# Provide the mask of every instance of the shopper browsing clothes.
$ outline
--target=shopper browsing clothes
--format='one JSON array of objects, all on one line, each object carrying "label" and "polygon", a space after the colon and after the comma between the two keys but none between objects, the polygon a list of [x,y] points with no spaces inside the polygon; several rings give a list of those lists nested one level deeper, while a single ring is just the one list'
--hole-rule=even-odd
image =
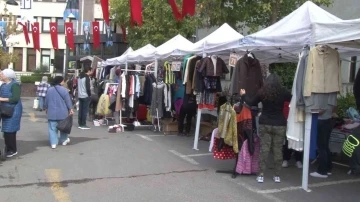
[{"label": "shopper browsing clothes", "polygon": [[[59,142],[57,125],[59,121],[65,120],[68,116],[73,114],[72,103],[67,89],[61,85],[65,84],[64,83],[64,78],[61,76],[55,76],[53,86],[49,88],[45,100],[45,107],[48,118],[48,132],[50,144],[52,149],[55,149]],[[60,132],[60,143],[63,145],[67,145],[70,141],[67,134]]]},{"label": "shopper browsing clothes", "polygon": [[91,99],[91,92],[90,75],[92,75],[93,70],[89,67],[84,67],[84,71],[80,73],[78,80],[78,86],[77,84],[79,103],[78,120],[78,124],[79,124],[78,128],[83,129],[90,129],[90,127],[86,125],[87,115],[88,115]]},{"label": "shopper browsing clothes", "polygon": [[43,76],[42,79],[41,83],[37,86],[37,89],[36,94],[38,98],[39,102],[39,109],[40,111],[44,110],[44,103],[47,91],[50,86],[50,84],[48,84],[48,78],[47,76]]},{"label": "shopper browsing clothes", "polygon": [[[184,135],[188,137],[191,129],[191,126],[192,118],[195,117],[197,106],[196,99],[195,95],[191,94],[186,94],[184,97],[183,103],[180,109],[180,112],[178,122],[178,132],[180,136]],[[184,120],[186,119],[185,134],[184,131]]]},{"label": "shopper browsing clothes", "polygon": [[263,106],[261,115],[259,118],[259,134],[261,141],[261,146],[259,173],[257,180],[260,184],[264,182],[264,173],[266,166],[266,161],[271,150],[273,151],[275,166],[275,175],[273,179],[276,183],[280,183],[280,175],[282,164],[283,157],[282,156],[282,147],[285,136],[286,130],[287,121],[284,116],[283,111],[284,106],[284,102],[290,102],[291,98],[291,94],[281,85],[281,81],[279,76],[275,74],[270,74],[265,81],[264,85],[253,99],[251,99],[246,95],[246,91],[243,89],[240,90],[240,94],[244,100],[247,104],[252,106],[256,105],[261,102]]},{"label": "shopper browsing clothes", "polygon": [[23,109],[21,100],[20,96],[21,92],[20,90],[20,86],[15,80],[16,76],[14,71],[10,69],[4,69],[0,74],[0,79],[3,83],[0,88],[0,102],[2,103],[2,107],[9,108],[13,108],[11,117],[7,117],[1,116],[2,124],[2,132],[4,133],[4,137],[6,149],[6,157],[12,157],[18,154],[17,150],[16,137],[17,132],[20,130],[20,125],[22,113],[22,109]]},{"label": "shopper browsing clothes", "polygon": [[329,107],[328,109],[324,110],[319,113],[318,121],[317,134],[317,142],[318,160],[319,164],[316,172],[310,173],[311,176],[321,178],[327,178],[329,174],[330,175],[331,175],[332,167],[332,163],[331,152],[329,146],[329,142],[331,133],[333,128],[333,124],[332,115],[334,111],[335,108],[333,108]]}]

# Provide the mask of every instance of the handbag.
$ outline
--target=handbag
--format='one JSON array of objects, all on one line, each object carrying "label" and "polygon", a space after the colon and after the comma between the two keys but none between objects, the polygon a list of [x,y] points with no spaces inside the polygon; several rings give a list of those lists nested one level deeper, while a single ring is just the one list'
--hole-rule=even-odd
[{"label": "handbag", "polygon": [[[0,114],[2,118],[11,118],[13,116],[14,110],[15,105],[2,102],[0,105]],[[1,91],[1,90],[4,84],[0,86],[0,93]]]}]

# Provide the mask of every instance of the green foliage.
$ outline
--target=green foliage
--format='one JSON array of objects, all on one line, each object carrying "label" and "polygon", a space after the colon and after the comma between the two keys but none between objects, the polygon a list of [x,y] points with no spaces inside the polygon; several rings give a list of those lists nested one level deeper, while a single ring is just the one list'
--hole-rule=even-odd
[{"label": "green foliage", "polygon": [[[151,0],[142,0],[143,8],[143,23],[142,27],[137,26],[131,27],[130,24],[130,9],[128,0],[110,0],[111,9],[110,12],[115,18],[115,22],[119,25],[123,25],[128,28],[127,41],[132,48],[136,49],[150,43],[155,46],[160,45],[178,34],[180,34],[191,40],[192,35],[195,34],[196,27],[200,24],[200,19],[196,17],[185,17],[182,22],[177,22],[174,17],[170,6],[167,1]],[[178,7],[181,11],[181,1],[178,1]]]},{"label": "green foliage", "polygon": [[33,71],[34,74],[38,75],[38,74],[42,75],[47,72],[48,72],[49,69],[48,66],[44,65],[42,65],[40,66],[34,70]]},{"label": "green foliage", "polygon": [[354,107],[356,110],[356,102],[354,94],[350,93],[345,94],[347,95],[339,95],[337,101],[337,115],[342,118],[343,118],[347,117],[346,112],[346,110],[350,108],[350,107]]},{"label": "green foliage", "polygon": [[[262,27],[266,27],[276,22],[283,17],[287,15],[294,10],[307,1],[308,0],[200,0],[201,8],[200,6],[201,16],[208,20],[208,26],[217,26],[222,25],[225,21],[231,26],[236,29],[243,29],[247,27],[250,29],[250,33],[258,31]],[[332,4],[333,0],[314,0],[312,1],[318,5],[323,5],[328,6]]]},{"label": "green foliage", "polygon": [[291,91],[295,75],[297,65],[293,63],[281,63],[277,64],[271,64],[274,66],[270,68],[270,72],[273,73],[275,73],[279,75],[282,81],[283,86],[288,90]]},{"label": "green foliage", "polygon": [[21,79],[21,83],[30,83],[41,82],[43,76],[47,76],[48,78],[48,83],[51,83],[53,79],[50,74],[33,74],[29,76],[21,76],[20,81]]}]

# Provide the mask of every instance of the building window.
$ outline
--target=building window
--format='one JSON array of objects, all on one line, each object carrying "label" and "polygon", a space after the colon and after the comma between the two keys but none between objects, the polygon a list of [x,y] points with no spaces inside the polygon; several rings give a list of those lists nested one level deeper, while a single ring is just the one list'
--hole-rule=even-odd
[{"label": "building window", "polygon": [[57,24],[58,28],[57,26],[58,33],[64,34],[65,32],[65,20],[64,22],[63,18],[57,18],[56,20]]},{"label": "building window", "polygon": [[99,22],[100,32],[101,34],[105,33],[103,32],[106,28],[105,27],[106,23],[104,23],[104,21],[100,19],[96,19],[95,21]]},{"label": "building window", "polygon": [[77,33],[77,22],[79,22],[75,19],[74,19],[69,20],[73,23],[73,32],[75,36]]},{"label": "building window", "polygon": [[41,67],[43,68],[47,68],[47,71],[49,71],[50,63],[51,65],[50,60],[51,56],[50,56],[51,54],[50,49],[42,49],[41,52]]},{"label": "building window", "polygon": [[54,65],[54,70],[56,73],[60,73],[63,72],[64,62],[64,50],[59,50],[55,52]]},{"label": "building window", "polygon": [[13,69],[16,71],[22,71],[22,67],[23,55],[23,48],[18,48],[14,47],[14,51],[13,53],[17,55],[18,59],[14,64],[13,62]]},{"label": "building window", "polygon": [[356,69],[357,64],[356,63],[357,59],[356,55],[355,57],[351,57],[350,70],[350,76],[349,80],[350,82],[354,82],[355,80],[357,68]]},{"label": "building window", "polygon": [[50,26],[51,18],[44,18],[43,16],[42,21],[42,32],[50,32]]},{"label": "building window", "polygon": [[28,48],[27,51],[27,71],[32,71],[36,69],[36,50],[32,48]]}]

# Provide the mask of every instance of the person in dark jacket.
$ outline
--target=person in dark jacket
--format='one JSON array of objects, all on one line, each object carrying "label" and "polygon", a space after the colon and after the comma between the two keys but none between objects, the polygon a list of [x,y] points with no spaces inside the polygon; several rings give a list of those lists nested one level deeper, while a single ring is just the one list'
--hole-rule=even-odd
[{"label": "person in dark jacket", "polygon": [[[49,88],[47,94],[45,98],[45,107],[48,118],[48,132],[50,144],[52,149],[55,149],[59,142],[58,135],[58,129],[56,128],[58,123],[59,122],[67,118],[68,116],[73,114],[72,105],[71,99],[67,89],[61,85],[65,84],[64,83],[64,78],[61,76],[56,76],[53,82],[53,86]],[[60,132],[60,143],[65,146],[71,141],[66,133]]]},{"label": "person in dark jacket", "polygon": [[1,130],[4,134],[4,137],[6,149],[6,156],[9,158],[17,155],[16,134],[20,130],[20,126],[23,108],[20,96],[21,93],[20,86],[16,81],[16,76],[14,71],[10,69],[4,69],[0,74],[0,78],[3,83],[0,88],[0,102],[6,107],[13,107],[14,111],[12,116],[7,118],[2,117],[2,126]]},{"label": "person in dark jacket", "polygon": [[[180,109],[180,112],[178,122],[178,132],[180,136],[186,135],[184,136],[189,136],[190,130],[191,130],[191,126],[192,118],[195,117],[197,110],[196,111],[197,107],[196,98],[194,94],[186,94],[184,97],[183,103]],[[184,131],[184,121],[186,117],[186,121],[185,134]]]},{"label": "person in dark jacket", "polygon": [[91,99],[91,92],[90,75],[92,75],[93,70],[89,67],[84,67],[84,71],[80,73],[78,80],[78,86],[77,84],[79,102],[78,123],[78,128],[83,129],[90,129],[90,127],[86,125],[87,115],[88,115]]},{"label": "person in dark jacket", "polygon": [[284,102],[290,102],[292,95],[282,86],[280,77],[275,74],[270,74],[267,78],[263,87],[259,91],[253,98],[249,98],[246,94],[245,88],[240,90],[240,94],[242,98],[247,104],[252,106],[256,105],[261,102],[263,106],[261,114],[259,118],[259,133],[261,140],[261,147],[259,175],[258,174],[257,181],[261,184],[264,180],[264,172],[266,165],[266,161],[268,157],[270,150],[274,152],[275,172],[274,181],[279,184],[280,180],[280,172],[281,170],[283,157],[282,156],[282,146],[284,141],[286,130],[287,121],[283,113]]}]

